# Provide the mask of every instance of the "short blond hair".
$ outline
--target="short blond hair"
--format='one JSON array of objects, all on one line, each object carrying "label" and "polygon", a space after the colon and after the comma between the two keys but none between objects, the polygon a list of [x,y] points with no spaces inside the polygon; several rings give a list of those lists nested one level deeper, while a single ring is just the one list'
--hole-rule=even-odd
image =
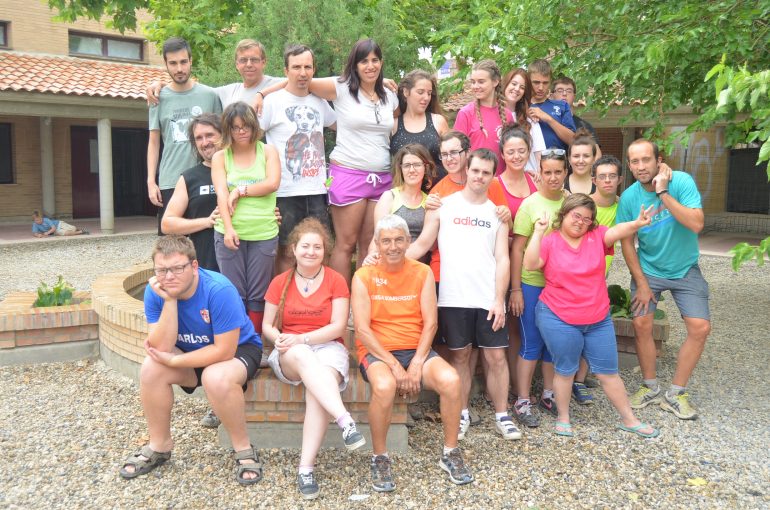
[{"label": "short blond hair", "polygon": [[266,51],[264,46],[262,43],[252,39],[244,39],[239,41],[235,49],[235,58],[237,61],[238,54],[249,49],[254,48],[258,48],[260,51],[262,60],[266,60]]},{"label": "short blond hair", "polygon": [[195,248],[191,240],[186,236],[178,234],[160,236],[153,247],[151,258],[154,262],[155,255],[160,254],[166,256],[180,254],[186,256],[190,261],[197,260]]}]

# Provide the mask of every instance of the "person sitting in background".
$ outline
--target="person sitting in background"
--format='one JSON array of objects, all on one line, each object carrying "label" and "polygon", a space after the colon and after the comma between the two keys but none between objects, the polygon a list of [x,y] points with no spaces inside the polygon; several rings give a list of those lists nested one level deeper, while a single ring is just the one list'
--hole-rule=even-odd
[{"label": "person sitting in background", "polygon": [[32,213],[33,220],[32,231],[34,237],[40,238],[53,235],[60,236],[69,236],[85,234],[90,234],[87,230],[73,226],[61,220],[52,219],[46,217],[37,210]]}]

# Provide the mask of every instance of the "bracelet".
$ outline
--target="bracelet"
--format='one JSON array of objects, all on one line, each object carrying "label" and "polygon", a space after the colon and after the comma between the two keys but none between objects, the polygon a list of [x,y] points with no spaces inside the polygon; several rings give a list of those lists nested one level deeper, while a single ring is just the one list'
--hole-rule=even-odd
[{"label": "bracelet", "polygon": [[255,93],[261,95],[264,100],[265,98],[265,96],[263,92],[262,91],[258,91]]},{"label": "bracelet", "polygon": [[667,189],[665,189],[655,193],[659,197],[663,195],[664,194],[669,193],[669,190]]}]

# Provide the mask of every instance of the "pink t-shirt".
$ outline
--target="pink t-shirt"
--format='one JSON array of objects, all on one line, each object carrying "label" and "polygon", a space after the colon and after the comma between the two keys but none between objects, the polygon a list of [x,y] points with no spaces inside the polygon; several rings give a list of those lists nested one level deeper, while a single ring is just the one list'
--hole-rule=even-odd
[{"label": "pink t-shirt", "polygon": [[[486,133],[482,130],[476,112],[476,102],[474,101],[463,107],[458,113],[455,120],[454,129],[466,134],[469,138],[471,143],[471,150],[475,150],[481,148],[486,148],[492,151],[497,155],[498,163],[496,174],[498,174],[504,170],[505,166],[499,148],[499,140],[502,124],[497,106],[491,107],[480,106],[480,111]],[[511,111],[506,108],[505,112],[507,124],[513,122],[513,115]]]},{"label": "pink t-shirt", "polygon": [[605,225],[585,233],[578,248],[572,248],[563,238],[559,231],[554,231],[543,238],[539,257],[544,261],[543,272],[547,283],[540,296],[541,300],[564,322],[575,325],[584,325],[597,323],[605,318],[609,309],[609,301],[605,277],[605,255],[614,255],[614,247],[605,247],[604,236],[608,229]]},{"label": "pink t-shirt", "polygon": [[[529,189],[529,195],[522,197],[517,197],[510,193],[503,180],[502,175],[498,175],[497,178],[500,183],[501,187],[506,198],[507,204],[511,213],[512,221],[515,221],[516,214],[524,199],[538,191],[537,186],[527,172],[523,172]],[[510,231],[510,236],[512,237],[514,231]]]}]

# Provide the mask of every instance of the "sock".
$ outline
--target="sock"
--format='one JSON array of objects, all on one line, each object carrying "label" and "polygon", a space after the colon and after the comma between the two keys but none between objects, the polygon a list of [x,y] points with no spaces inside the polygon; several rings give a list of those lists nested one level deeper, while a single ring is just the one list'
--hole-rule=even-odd
[{"label": "sock", "polygon": [[262,334],[262,323],[264,312],[260,312],[251,310],[248,310],[248,315],[252,323],[257,334],[261,336]]},{"label": "sock", "polygon": [[461,413],[461,417],[464,419],[469,421],[470,420],[469,409],[465,408],[467,409],[462,409]]},{"label": "sock", "polygon": [[502,418],[507,416],[507,413],[505,412],[495,412],[495,417],[496,421],[500,421]]},{"label": "sock", "polygon": [[554,398],[554,394],[553,390],[544,389],[543,391],[542,398],[552,399]]},{"label": "sock", "polygon": [[654,391],[657,391],[659,388],[657,378],[652,378],[654,379],[644,379],[643,382],[645,386]]},{"label": "sock", "polygon": [[669,391],[667,392],[667,396],[672,397],[679,395],[685,392],[686,388],[686,387],[681,386],[673,384],[672,384]]},{"label": "sock", "polygon": [[388,452],[385,452],[381,454],[373,454],[372,457],[372,462],[374,462],[376,458],[376,457],[381,456],[385,456],[383,457],[389,458],[389,456]]},{"label": "sock", "polygon": [[451,451],[455,449],[456,448],[449,447],[445,445],[444,444],[443,451],[443,455],[448,455]]},{"label": "sock", "polygon": [[306,475],[311,473],[315,470],[313,466],[299,466],[298,473]]},{"label": "sock", "polygon": [[515,407],[518,407],[524,404],[525,403],[529,404],[530,402],[529,398],[528,397],[524,398],[520,397],[516,400]]},{"label": "sock", "polygon": [[335,420],[338,426],[342,429],[346,427],[351,424],[355,424],[354,420],[353,420],[351,415],[348,411]]}]

